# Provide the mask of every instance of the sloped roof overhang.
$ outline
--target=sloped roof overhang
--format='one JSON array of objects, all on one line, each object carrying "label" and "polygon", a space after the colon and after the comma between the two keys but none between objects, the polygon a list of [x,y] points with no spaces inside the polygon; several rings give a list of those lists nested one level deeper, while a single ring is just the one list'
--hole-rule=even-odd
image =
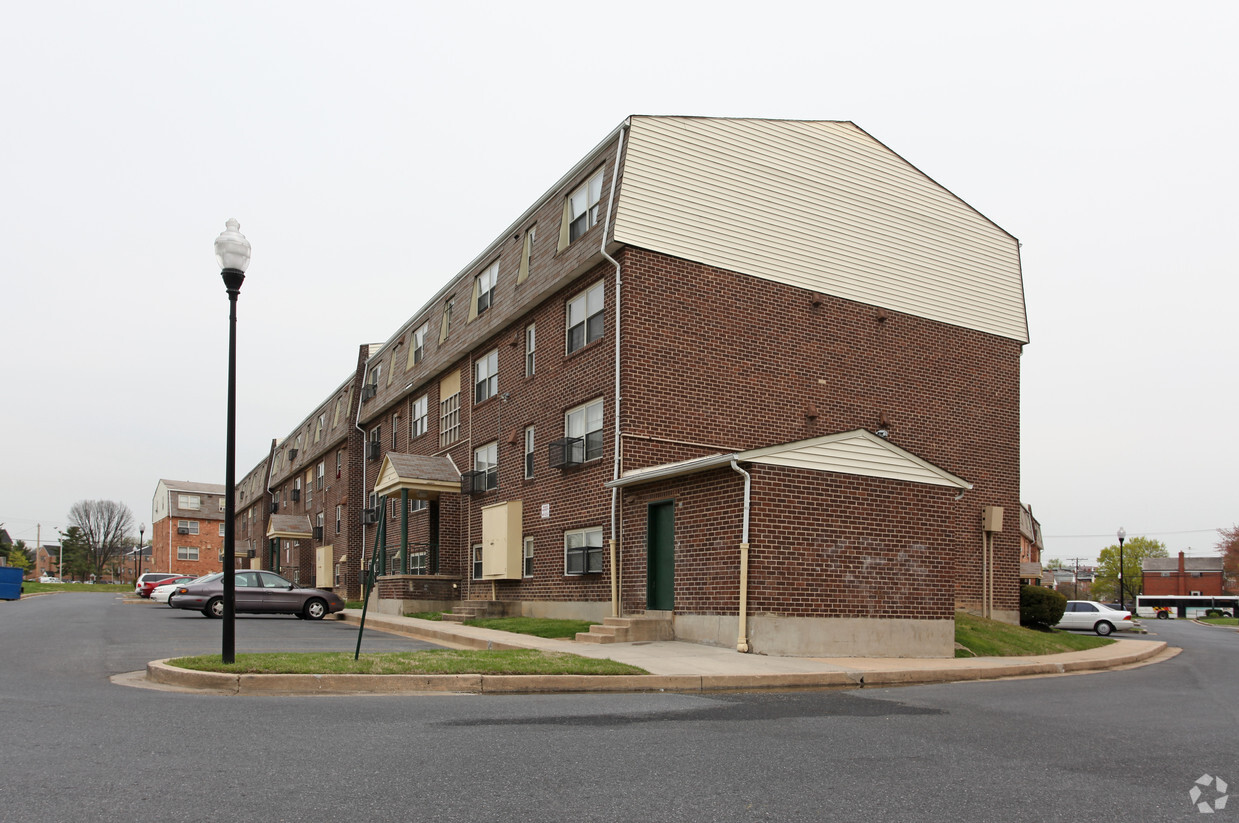
[{"label": "sloped roof overhang", "polygon": [[429,498],[443,492],[460,492],[462,475],[448,456],[435,457],[394,453],[389,453],[384,457],[373,491],[380,496],[389,496],[402,490],[413,492],[416,497]]},{"label": "sloped roof overhang", "polygon": [[866,430],[860,429],[740,452],[712,455],[625,472],[621,477],[605,484],[608,489],[639,485],[728,466],[732,462],[753,463],[889,479],[968,490],[973,487],[971,483]]},{"label": "sloped roof overhang", "polygon": [[308,539],[313,536],[313,532],[309,517],[305,515],[272,515],[266,535],[267,538],[298,539]]}]

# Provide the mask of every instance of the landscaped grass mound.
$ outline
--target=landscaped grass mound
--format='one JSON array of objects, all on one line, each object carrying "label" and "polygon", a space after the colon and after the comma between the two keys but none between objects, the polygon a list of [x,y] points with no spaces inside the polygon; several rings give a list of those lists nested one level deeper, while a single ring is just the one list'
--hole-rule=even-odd
[{"label": "landscaped grass mound", "polygon": [[957,612],[955,616],[955,641],[960,648],[956,649],[956,657],[1020,656],[1053,654],[1094,648],[1114,643],[1114,639],[1075,634],[1057,630],[1034,630],[982,618],[963,612]]},{"label": "landscaped grass mound", "polygon": [[365,653],[356,661],[349,652],[235,654],[234,664],[224,665],[219,655],[205,655],[168,660],[169,665],[192,670],[239,674],[478,674],[501,675],[644,675],[649,673],[640,668],[606,659],[587,658],[567,653],[532,650],[457,650],[444,649],[412,652]]}]

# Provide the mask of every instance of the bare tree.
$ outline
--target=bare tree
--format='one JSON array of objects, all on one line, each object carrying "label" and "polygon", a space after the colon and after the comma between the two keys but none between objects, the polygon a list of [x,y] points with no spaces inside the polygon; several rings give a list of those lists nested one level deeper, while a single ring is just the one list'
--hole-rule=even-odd
[{"label": "bare tree", "polygon": [[88,548],[90,563],[97,578],[102,576],[104,570],[115,557],[119,556],[126,546],[129,532],[134,528],[132,512],[124,503],[107,500],[83,500],[75,503],[69,513],[69,524],[79,528]]}]

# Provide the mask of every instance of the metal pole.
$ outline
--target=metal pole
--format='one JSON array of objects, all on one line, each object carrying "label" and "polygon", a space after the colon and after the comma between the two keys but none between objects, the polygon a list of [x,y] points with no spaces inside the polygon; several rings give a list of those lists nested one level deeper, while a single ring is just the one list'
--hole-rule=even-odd
[{"label": "metal pole", "polygon": [[221,272],[229,296],[230,306],[226,450],[224,559],[223,566],[223,622],[222,659],[224,664],[235,663],[235,493],[236,344],[237,299],[245,274],[237,269],[225,268]]},{"label": "metal pole", "polygon": [[1124,589],[1123,579],[1124,559],[1123,552],[1124,536],[1121,535],[1118,537],[1120,553],[1119,576],[1118,580],[1119,584],[1120,606],[1121,610],[1125,608]]}]

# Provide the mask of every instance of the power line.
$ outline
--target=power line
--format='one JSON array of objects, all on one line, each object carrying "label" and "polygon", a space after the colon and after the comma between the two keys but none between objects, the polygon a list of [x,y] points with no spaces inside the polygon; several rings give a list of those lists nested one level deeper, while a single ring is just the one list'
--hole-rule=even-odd
[{"label": "power line", "polygon": [[[1193,530],[1181,530],[1177,531],[1169,530],[1129,530],[1130,537],[1153,535],[1173,535],[1203,533],[1216,533],[1221,529],[1197,529]],[[1114,531],[1106,534],[1049,535],[1044,535],[1045,538],[1062,539],[1089,538],[1104,539],[1117,537]]]}]

